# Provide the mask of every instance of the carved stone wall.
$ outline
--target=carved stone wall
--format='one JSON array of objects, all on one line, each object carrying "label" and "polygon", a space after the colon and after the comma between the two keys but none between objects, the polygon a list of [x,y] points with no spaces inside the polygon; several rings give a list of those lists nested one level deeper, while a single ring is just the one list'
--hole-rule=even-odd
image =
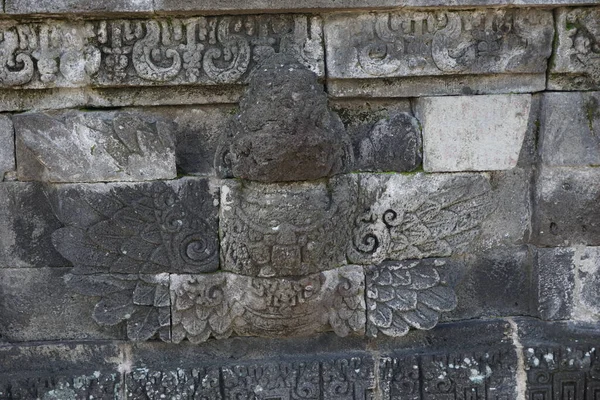
[{"label": "carved stone wall", "polygon": [[142,399],[495,400],[600,400],[600,4],[594,0],[408,0],[401,3],[389,0],[313,0],[188,2],[177,0],[3,0],[0,9],[0,400]]}]

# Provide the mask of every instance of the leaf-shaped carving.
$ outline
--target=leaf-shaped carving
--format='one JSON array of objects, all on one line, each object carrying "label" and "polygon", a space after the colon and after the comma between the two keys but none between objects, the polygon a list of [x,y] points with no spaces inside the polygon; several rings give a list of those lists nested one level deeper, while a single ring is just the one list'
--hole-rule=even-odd
[{"label": "leaf-shaped carving", "polygon": [[[367,282],[368,335],[375,336],[380,332],[389,336],[401,336],[407,333],[410,327],[418,329],[432,329],[437,323],[441,312],[453,310],[457,304],[456,296],[453,289],[445,285],[438,271],[445,264],[453,264],[442,260],[427,259],[415,261],[385,262],[379,265],[368,267]],[[403,275],[397,275],[398,270],[408,274],[410,279],[406,280]]]},{"label": "leaf-shaped carving", "polygon": [[127,320],[127,335],[130,340],[139,341],[143,341],[152,338],[160,327],[158,315],[158,311],[155,307],[144,306],[138,308],[134,314]]}]

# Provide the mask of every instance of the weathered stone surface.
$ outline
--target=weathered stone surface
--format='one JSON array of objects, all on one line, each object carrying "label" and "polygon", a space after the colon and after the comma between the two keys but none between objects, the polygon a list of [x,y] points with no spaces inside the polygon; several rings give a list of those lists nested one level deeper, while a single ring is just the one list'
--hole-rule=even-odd
[{"label": "weathered stone surface", "polygon": [[235,333],[240,336],[284,337],[291,336],[301,336],[332,330],[342,337],[351,334],[364,334],[365,325],[364,272],[361,266],[346,266],[338,269],[297,278],[257,278],[227,273],[200,275],[171,275],[172,329],[173,341],[177,343],[187,337],[193,343],[205,342],[210,336],[220,339],[226,338]]},{"label": "weathered stone surface", "polygon": [[67,184],[54,186],[55,209],[59,219],[67,226],[54,232],[52,236],[54,245],[62,255],[74,264],[76,273],[158,274],[164,272],[195,273],[215,271],[218,267],[218,250],[217,217],[218,194],[207,179],[197,178],[183,178],[175,181],[129,184]]},{"label": "weathered stone surface", "polygon": [[52,233],[63,226],[54,213],[48,198],[48,192],[40,183],[20,182],[1,182],[0,187],[0,268],[58,267],[68,266],[69,262],[56,251],[51,240]]},{"label": "weathered stone surface", "polygon": [[119,328],[101,328],[91,318],[90,312],[96,299],[72,294],[63,278],[69,268],[21,268],[17,269],[3,268],[0,273],[0,336],[4,339],[10,341],[30,341],[72,339],[119,339],[124,337]]},{"label": "weathered stone surface", "polygon": [[446,171],[467,171],[506,170],[516,166],[527,127],[531,102],[531,95],[491,95],[485,96],[437,97],[420,98],[416,100],[416,114],[423,127],[423,167],[425,171],[437,172]]},{"label": "weathered stone surface", "polygon": [[6,20],[0,26],[4,38],[0,60],[0,86],[34,88],[99,86],[103,87],[126,86],[199,84],[204,85],[243,83],[259,61],[276,52],[292,55],[318,75],[324,76],[321,18],[304,15],[253,15],[249,16],[221,16],[186,18],[127,20],[120,19],[80,21],[55,20],[51,23],[34,21],[22,23]]},{"label": "weathered stone surface", "polygon": [[574,302],[575,274],[573,263],[574,252],[572,248],[538,248],[537,253],[534,280],[537,284],[538,308],[540,318],[547,320],[554,320],[569,319],[571,316]]},{"label": "weathered stone surface", "polygon": [[449,11],[443,10],[435,12],[407,11],[371,14],[334,14],[326,18],[324,30],[325,34],[329,77],[334,79],[371,78],[390,78],[397,77],[466,74],[531,73],[544,74],[548,57],[551,53],[553,30],[551,12],[539,10],[513,9],[493,11]]},{"label": "weathered stone surface", "polygon": [[55,400],[78,399],[109,399],[118,398],[121,382],[121,375],[118,371],[118,362],[121,357],[119,347],[114,344],[87,342],[68,343],[4,345],[0,347],[0,399],[32,399]]},{"label": "weathered stone surface", "polygon": [[312,180],[331,176],[348,170],[353,163],[351,145],[339,117],[328,109],[327,96],[323,88],[317,81],[317,76],[291,57],[286,55],[276,55],[265,60],[251,76],[249,89],[240,101],[240,114],[233,117],[227,131],[223,133],[215,159],[215,166],[221,177],[234,177],[266,182]]},{"label": "weathered stone surface", "polygon": [[483,174],[429,174],[417,173],[409,175],[391,175],[359,174],[359,200],[358,211],[365,210],[355,217],[352,242],[348,247],[348,257],[351,262],[362,264],[375,264],[387,259],[395,260],[416,259],[432,257],[444,257],[464,253],[472,241],[479,235],[482,222],[495,208],[488,178]]},{"label": "weathered stone surface", "polygon": [[416,76],[376,79],[334,79],[328,80],[328,94],[335,98],[355,98],[359,97],[372,98],[398,98],[431,96],[497,94],[506,94],[539,92],[546,89],[546,74],[495,74],[491,75],[468,75]]},{"label": "weathered stone surface", "polygon": [[546,246],[560,246],[581,244],[595,246],[600,245],[600,210],[598,203],[600,196],[600,168],[577,169],[571,168],[542,168],[537,179],[535,207],[533,220],[534,226],[533,237],[537,245]]},{"label": "weathered stone surface", "polygon": [[571,322],[565,322],[545,323],[538,320],[517,318],[516,321],[521,342],[527,380],[526,394],[528,398],[578,398],[585,399],[597,397],[600,392],[600,356],[598,348],[598,334],[600,326],[596,324],[588,324],[584,325]]},{"label": "weathered stone surface", "polygon": [[527,246],[500,247],[470,256],[461,264],[456,263],[450,268],[445,269],[446,275],[441,277],[448,286],[454,287],[458,304],[456,309],[442,314],[439,321],[457,321],[478,318],[518,315],[537,316],[537,298],[532,276],[534,252],[529,250]]},{"label": "weathered stone surface", "polygon": [[572,93],[545,93],[543,97],[540,132],[540,151],[543,164],[549,166],[600,166],[600,92],[593,93],[576,92]]},{"label": "weathered stone surface", "polygon": [[429,330],[436,325],[442,312],[452,311],[458,305],[454,290],[440,277],[439,269],[455,269],[455,262],[445,259],[427,259],[425,260],[389,261],[373,266],[368,267],[366,278],[367,302],[367,335],[375,337],[380,333],[384,335],[396,337],[406,335],[410,328]]},{"label": "weathered stone surface", "polygon": [[556,15],[557,37],[557,45],[554,57],[550,69],[548,88],[552,90],[581,90],[600,89],[600,23],[600,7],[593,8],[567,8],[559,9]]},{"label": "weathered stone surface", "polygon": [[15,170],[15,159],[14,136],[13,124],[10,115],[0,115],[0,183],[5,177],[5,173]]},{"label": "weathered stone surface", "polygon": [[571,319],[581,321],[593,322],[600,320],[600,298],[598,294],[598,289],[600,281],[600,247],[585,247],[554,248],[545,249],[541,248],[537,250],[537,259],[536,278],[538,286],[538,307],[541,318],[550,320]]},{"label": "weathered stone surface", "polygon": [[54,182],[138,181],[164,179],[172,179],[176,177],[175,157],[175,146],[172,126],[167,122],[147,115],[119,112],[90,112],[69,111],[14,115],[14,120],[17,150],[18,174],[19,180],[38,180]]},{"label": "weathered stone surface", "polygon": [[153,10],[153,0],[130,0],[122,1],[111,0],[99,2],[91,0],[62,0],[58,1],[50,0],[5,0],[5,12],[9,14],[66,13],[81,13],[85,14],[92,13],[121,12],[149,12]]},{"label": "weathered stone surface", "polygon": [[221,236],[221,268],[227,271],[254,276],[301,276],[346,265],[346,245],[351,242],[351,228],[356,196],[356,179],[350,175],[334,178],[327,182],[278,184],[266,184],[229,180],[225,181],[221,188],[220,230]]}]

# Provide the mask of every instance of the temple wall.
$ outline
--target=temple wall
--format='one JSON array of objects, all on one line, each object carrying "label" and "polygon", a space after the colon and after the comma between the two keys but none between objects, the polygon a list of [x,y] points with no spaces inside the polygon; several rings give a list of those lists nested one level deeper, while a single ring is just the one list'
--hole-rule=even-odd
[{"label": "temple wall", "polygon": [[303,0],[193,1],[171,0],[5,0],[0,9],[0,399],[217,399],[600,400],[600,2],[591,0]]}]

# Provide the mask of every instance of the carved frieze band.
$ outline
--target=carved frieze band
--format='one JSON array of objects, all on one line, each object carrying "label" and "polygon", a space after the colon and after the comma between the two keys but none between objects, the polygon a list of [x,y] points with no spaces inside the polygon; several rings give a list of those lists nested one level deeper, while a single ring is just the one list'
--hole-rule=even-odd
[{"label": "carved frieze band", "polygon": [[553,32],[553,19],[550,10],[504,10],[407,12],[368,14],[342,14],[328,17],[325,22],[326,47],[328,62],[328,73],[330,78],[364,78],[464,74],[535,73],[544,73],[551,51]]},{"label": "carved frieze band", "polygon": [[200,84],[205,85],[243,83],[252,68],[263,59],[274,53],[282,52],[293,55],[302,63],[320,76],[324,74],[321,18],[302,15],[253,16],[236,16],[157,19],[147,20],[55,21],[23,23],[5,21],[0,24],[0,87],[46,88],[57,87],[167,85]]}]

